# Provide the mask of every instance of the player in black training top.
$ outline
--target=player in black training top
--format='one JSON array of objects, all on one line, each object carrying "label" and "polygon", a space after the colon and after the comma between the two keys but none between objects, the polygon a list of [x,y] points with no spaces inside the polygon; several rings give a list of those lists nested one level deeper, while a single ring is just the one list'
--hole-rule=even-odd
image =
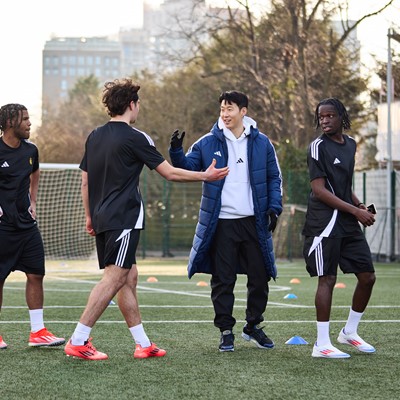
[{"label": "player in black training top", "polygon": [[329,333],[329,324],[333,291],[336,281],[338,265],[343,273],[354,273],[357,278],[357,282],[348,319],[337,339],[339,343],[351,345],[364,353],[375,353],[375,348],[363,340],[357,333],[358,325],[369,301],[375,281],[375,274],[370,250],[361,228],[360,223],[365,227],[374,225],[375,217],[357,197],[352,190],[352,182],[355,162],[356,144],[355,140],[343,132],[351,128],[351,122],[344,106],[337,98],[329,98],[321,101],[315,111],[315,127],[322,129],[322,134],[310,144],[307,157],[311,186],[305,223],[303,232],[305,236],[303,253],[309,275],[318,277],[318,286],[315,298],[317,325],[317,340],[313,348],[312,357],[347,358],[351,356],[341,351],[332,345]]},{"label": "player in black training top", "polygon": [[[44,302],[43,281],[45,273],[45,259],[43,241],[36,222],[36,207],[39,179],[39,156],[37,147],[29,141],[31,124],[27,108],[20,104],[6,104],[0,108],[0,127],[1,131],[0,140],[0,309],[1,307],[4,282],[12,271],[19,270],[25,273],[27,279],[26,288],[26,301],[28,306],[31,326],[31,331],[28,342],[29,346],[57,346],[65,343],[65,339],[56,337],[45,328],[43,318],[43,306]],[[0,337],[0,349],[8,347],[1,336]]]},{"label": "player in black training top", "polygon": [[136,250],[139,240],[140,230],[144,228],[144,207],[139,188],[139,176],[145,164],[150,169],[154,169],[167,180],[184,182],[197,181],[210,181],[222,179],[228,174],[228,168],[215,169],[216,160],[213,161],[206,171],[199,172],[189,171],[172,167],[156,149],[152,140],[147,134],[131,127],[130,124],[135,122],[139,112],[139,99],[138,92],[140,87],[128,79],[106,83],[103,95],[103,102],[111,118],[109,122],[93,131],[87,138],[84,156],[80,166],[82,170],[82,195],[86,218],[86,231],[96,237],[96,246],[100,269],[104,269],[103,277],[91,292],[87,305],[71,338],[65,347],[66,355],[92,360],[102,360],[108,358],[107,354],[97,351],[90,341],[89,337],[92,328],[115,295],[120,309],[136,344],[134,358],[162,357],[167,352],[150,341],[143,328],[136,293],[138,274],[136,264]]}]

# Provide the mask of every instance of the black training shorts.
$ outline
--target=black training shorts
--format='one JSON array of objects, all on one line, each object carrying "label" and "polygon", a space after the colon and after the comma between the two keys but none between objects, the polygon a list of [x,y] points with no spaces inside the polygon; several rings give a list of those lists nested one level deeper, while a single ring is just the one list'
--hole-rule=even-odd
[{"label": "black training shorts", "polygon": [[339,266],[343,273],[352,273],[356,274],[362,272],[374,272],[374,268],[371,255],[370,249],[364,235],[363,234],[354,236],[337,238],[315,237],[305,237],[303,252],[307,270],[311,276],[316,276],[337,275],[337,267]]},{"label": "black training shorts", "polygon": [[136,250],[139,242],[140,230],[134,229],[124,229],[126,230],[107,231],[96,235],[96,245],[99,265],[100,269],[104,269],[107,265],[114,265],[129,269],[136,263]]},{"label": "black training shorts", "polygon": [[43,241],[37,225],[29,229],[16,231],[0,230],[0,280],[5,280],[12,271],[18,270],[28,274],[45,275],[45,261]]}]

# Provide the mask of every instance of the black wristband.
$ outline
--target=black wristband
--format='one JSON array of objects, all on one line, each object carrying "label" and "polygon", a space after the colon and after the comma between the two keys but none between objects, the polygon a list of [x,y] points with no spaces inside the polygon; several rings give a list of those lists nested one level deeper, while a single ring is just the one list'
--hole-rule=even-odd
[{"label": "black wristband", "polygon": [[365,203],[361,202],[357,204],[356,206],[358,209],[360,205],[365,205],[363,204]]}]

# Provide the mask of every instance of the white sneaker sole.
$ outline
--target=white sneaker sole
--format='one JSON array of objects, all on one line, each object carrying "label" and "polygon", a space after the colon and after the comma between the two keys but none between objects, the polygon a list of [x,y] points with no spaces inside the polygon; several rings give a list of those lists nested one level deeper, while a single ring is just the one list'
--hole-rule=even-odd
[{"label": "white sneaker sole", "polygon": [[364,353],[375,353],[375,348],[368,343],[357,335],[356,337],[352,338],[346,338],[346,335],[342,334],[343,330],[341,330],[337,339],[338,342],[342,344],[346,344],[353,347],[358,350]]},{"label": "white sneaker sole", "polygon": [[376,349],[372,346],[368,344],[357,344],[357,341],[354,341],[346,339],[340,336],[336,339],[339,343],[349,345],[353,347],[362,352],[367,353],[375,353],[376,351]]},{"label": "white sneaker sole", "polygon": [[350,355],[339,350],[333,347],[327,347],[323,349],[320,350],[315,348],[315,345],[312,353],[312,357],[319,358],[326,358],[337,359],[350,358]]}]

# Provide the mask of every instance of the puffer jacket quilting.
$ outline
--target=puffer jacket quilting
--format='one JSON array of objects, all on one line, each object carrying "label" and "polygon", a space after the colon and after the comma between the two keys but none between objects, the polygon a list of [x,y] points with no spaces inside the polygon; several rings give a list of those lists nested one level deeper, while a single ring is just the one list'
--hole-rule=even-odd
[{"label": "puffer jacket quilting", "polygon": [[[250,183],[252,189],[257,231],[266,269],[269,276],[275,280],[277,274],[271,233],[268,229],[268,222],[267,210],[272,209],[279,216],[282,211],[282,184],[281,173],[274,148],[268,137],[251,126],[248,142],[248,155]],[[198,220],[189,257],[188,272],[189,279],[196,273],[212,273],[211,262],[209,252],[217,225],[221,206],[221,196],[224,180],[212,182],[204,182]],[[173,166],[196,171],[205,170],[211,163],[213,158],[217,159],[216,168],[221,168],[226,166],[228,162],[228,150],[223,132],[216,123],[210,132],[202,137],[193,144],[185,155],[182,148],[174,150],[170,148],[170,156]],[[239,259],[236,268],[238,274],[244,273]]]}]

